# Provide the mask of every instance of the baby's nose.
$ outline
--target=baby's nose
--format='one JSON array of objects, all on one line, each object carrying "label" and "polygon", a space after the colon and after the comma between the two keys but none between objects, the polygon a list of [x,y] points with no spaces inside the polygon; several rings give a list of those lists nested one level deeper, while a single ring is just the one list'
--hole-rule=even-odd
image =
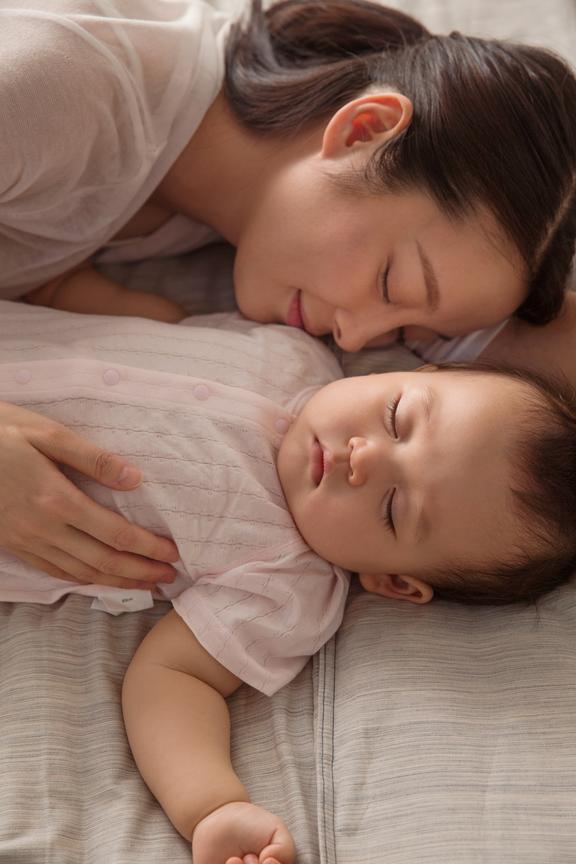
[{"label": "baby's nose", "polygon": [[364,484],[368,478],[370,450],[367,440],[359,436],[355,436],[350,439],[348,444],[349,452],[349,481],[352,486],[360,486]]}]

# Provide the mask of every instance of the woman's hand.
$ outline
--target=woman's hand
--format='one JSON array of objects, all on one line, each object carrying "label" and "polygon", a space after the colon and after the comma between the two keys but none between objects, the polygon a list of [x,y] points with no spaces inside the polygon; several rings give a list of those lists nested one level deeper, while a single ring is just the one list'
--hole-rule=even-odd
[{"label": "woman's hand", "polygon": [[220,807],[199,822],[194,831],[192,842],[193,864],[293,864],[295,857],[295,847],[289,831],[281,819],[263,808],[247,802],[232,802]]},{"label": "woman's hand", "polygon": [[0,545],[31,565],[57,578],[82,583],[94,583],[125,588],[150,588],[160,581],[173,581],[175,570],[167,563],[178,560],[178,550],[172,541],[155,535],[93,501],[66,478],[55,463],[67,465],[109,487],[118,490],[131,490],[140,484],[140,471],[119,456],[106,452],[75,434],[59,423],[23,408],[0,401]]}]

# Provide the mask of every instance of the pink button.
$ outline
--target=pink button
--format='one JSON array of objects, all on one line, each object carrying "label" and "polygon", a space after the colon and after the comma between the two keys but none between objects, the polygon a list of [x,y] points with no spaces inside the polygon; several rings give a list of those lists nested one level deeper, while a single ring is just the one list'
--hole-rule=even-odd
[{"label": "pink button", "polygon": [[24,368],[16,370],[15,374],[15,378],[18,383],[25,384],[31,380],[32,376],[30,370]]},{"label": "pink button", "polygon": [[118,384],[121,378],[120,373],[115,368],[110,368],[105,370],[102,377],[104,382],[108,385],[112,386]]},{"label": "pink button", "polygon": [[200,384],[194,387],[194,394],[195,398],[201,401],[207,400],[210,397],[211,393],[210,389],[204,384]]},{"label": "pink button", "polygon": [[287,419],[283,418],[278,418],[275,422],[275,428],[279,434],[285,434],[289,427],[290,423]]}]

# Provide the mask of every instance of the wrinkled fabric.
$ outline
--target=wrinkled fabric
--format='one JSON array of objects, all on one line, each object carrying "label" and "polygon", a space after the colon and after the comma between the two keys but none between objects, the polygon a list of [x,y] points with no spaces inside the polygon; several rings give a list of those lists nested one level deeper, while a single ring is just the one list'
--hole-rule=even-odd
[{"label": "wrinkled fabric", "polygon": [[[207,651],[243,681],[269,696],[289,682],[340,626],[348,588],[348,575],[317,556],[302,539],[287,508],[275,465],[278,447],[293,418],[313,391],[341,375],[337,362],[325,346],[295,328],[264,326],[233,317],[227,330],[218,315],[212,327],[209,316],[188,319],[179,326],[135,318],[76,315],[6,302],[0,304],[0,398],[58,420],[108,451],[120,453],[143,470],[143,484],[129,492],[115,491],[69,469],[75,484],[102,505],[159,534],[172,537],[180,552],[175,583],[159,585],[155,598],[168,599]],[[61,581],[31,567],[0,549],[0,602],[55,603],[71,592],[97,598],[97,608],[112,612],[137,611],[153,606],[153,592]]]}]

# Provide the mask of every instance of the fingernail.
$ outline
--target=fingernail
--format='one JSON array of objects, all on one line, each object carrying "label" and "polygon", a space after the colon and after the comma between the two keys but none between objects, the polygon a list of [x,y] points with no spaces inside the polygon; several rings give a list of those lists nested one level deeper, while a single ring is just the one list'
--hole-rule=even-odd
[{"label": "fingernail", "polygon": [[141,472],[137,469],[131,466],[125,466],[121,471],[117,478],[118,483],[131,486],[139,484],[141,479]]}]

